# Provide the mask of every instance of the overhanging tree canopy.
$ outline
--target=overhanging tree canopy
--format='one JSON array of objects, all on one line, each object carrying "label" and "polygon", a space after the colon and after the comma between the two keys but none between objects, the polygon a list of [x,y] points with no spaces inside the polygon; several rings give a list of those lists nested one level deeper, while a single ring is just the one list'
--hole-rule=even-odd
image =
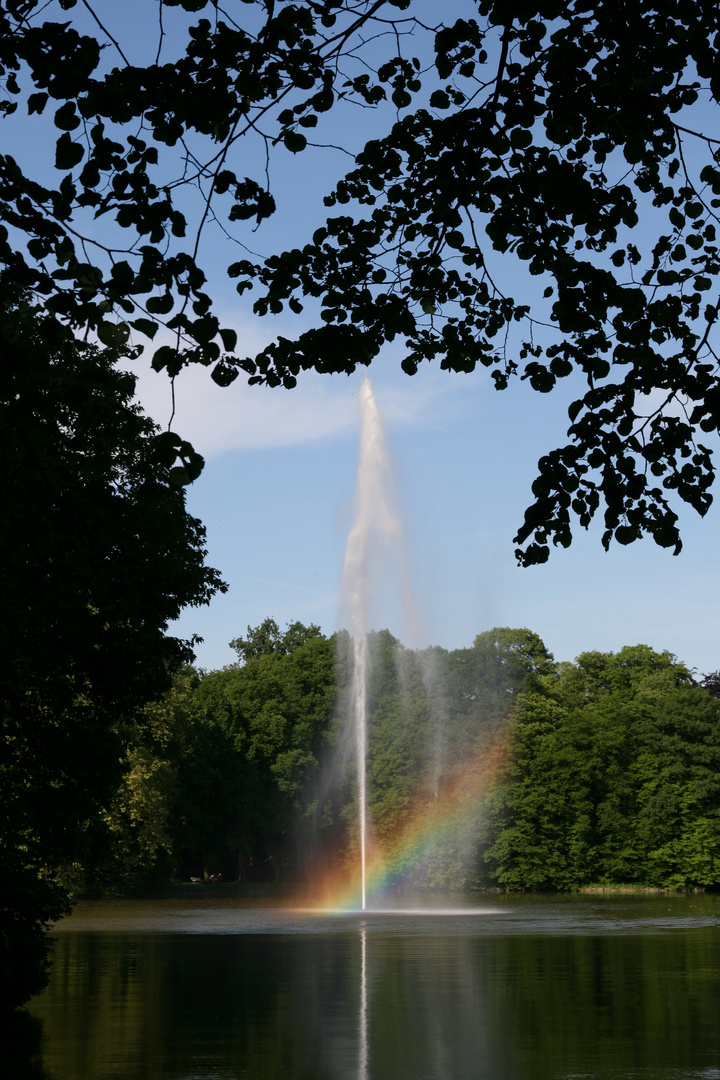
[{"label": "overhanging tree canopy", "polygon": [[[712,501],[713,449],[701,440],[719,429],[720,391],[715,343],[718,302],[720,176],[718,139],[720,15],[711,0],[532,0],[517,3],[457,0],[438,10],[420,0],[257,0],[226,8],[211,0],[164,0],[146,6],[157,37],[157,52],[136,60],[148,37],[133,24],[123,37],[104,22],[112,7],[102,2],[7,0],[0,15],[0,55],[10,115],[20,104],[45,133],[54,114],[55,176],[35,176],[9,155],[0,156],[5,226],[0,257],[19,281],[43,296],[56,316],[121,348],[165,325],[177,338],[155,350],[153,365],[174,374],[187,362],[207,363],[220,384],[246,371],[252,380],[293,386],[301,370],[348,371],[371,362],[386,341],[404,339],[406,372],[435,357],[449,371],[488,367],[499,389],[517,375],[543,393],[571,375],[579,393],[569,408],[568,442],[541,458],[531,506],[517,535],[521,563],[547,560],[550,544],[570,545],[574,518],[585,527],[602,509],[605,546],[650,535],[660,545],[680,551],[675,497],[704,514]],[[202,233],[212,221],[240,240],[238,221],[257,226],[276,209],[262,171],[248,178],[242,151],[250,134],[294,153],[304,150],[323,113],[352,105],[378,108],[378,132],[327,200],[331,214],[301,249],[229,261],[240,295],[257,288],[256,313],[300,312],[309,297],[318,320],[251,357],[241,355],[233,328],[220,326],[200,262]],[[191,217],[185,199],[190,188],[199,194]],[[102,232],[108,220],[126,231]]]}]

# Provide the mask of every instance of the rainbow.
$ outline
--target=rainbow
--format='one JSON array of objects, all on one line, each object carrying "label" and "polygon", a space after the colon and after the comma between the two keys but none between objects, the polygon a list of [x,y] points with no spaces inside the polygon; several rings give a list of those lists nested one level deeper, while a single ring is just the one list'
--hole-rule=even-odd
[{"label": "rainbow", "polygon": [[[487,791],[502,769],[507,760],[509,741],[507,732],[503,732],[469,759],[437,797],[417,799],[403,827],[389,840],[384,837],[382,847],[377,843],[371,850],[366,873],[366,887],[370,904],[389,889],[395,888],[423,863],[432,850],[471,821],[478,808],[478,798]],[[327,881],[324,891],[324,908],[356,910],[360,907],[361,886],[357,872],[350,882]]]}]

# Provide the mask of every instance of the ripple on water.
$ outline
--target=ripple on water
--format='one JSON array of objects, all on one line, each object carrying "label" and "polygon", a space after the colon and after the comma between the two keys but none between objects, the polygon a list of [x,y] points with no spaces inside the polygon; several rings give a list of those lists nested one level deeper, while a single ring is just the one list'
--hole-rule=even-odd
[{"label": "ripple on water", "polygon": [[284,905],[251,907],[245,900],[232,899],[127,901],[107,900],[80,902],[70,916],[55,925],[56,932],[76,931],[195,934],[297,934],[344,933],[366,926],[368,932],[444,935],[554,935],[567,936],[684,933],[720,926],[720,896],[618,897],[549,898],[497,897],[491,903],[472,906],[384,906],[366,910],[328,909]]}]

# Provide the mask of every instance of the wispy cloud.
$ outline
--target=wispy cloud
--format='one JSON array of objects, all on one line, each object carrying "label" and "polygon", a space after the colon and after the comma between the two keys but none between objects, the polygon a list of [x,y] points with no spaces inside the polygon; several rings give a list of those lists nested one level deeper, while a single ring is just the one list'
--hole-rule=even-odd
[{"label": "wispy cloud", "polygon": [[[209,459],[228,451],[286,447],[355,432],[358,426],[357,393],[364,374],[327,376],[309,372],[301,375],[294,390],[249,385],[243,376],[224,389],[213,382],[208,369],[195,365],[183,370],[175,381],[175,415],[172,427]],[[468,389],[477,388],[484,379],[484,372],[470,378],[429,369],[411,379],[402,373],[398,360],[389,355],[376,363],[369,372],[381,392],[383,418],[390,428],[417,426],[438,428],[468,409]],[[172,388],[166,373],[151,371],[148,359],[142,357],[131,366],[138,378],[136,395],[148,414],[162,427],[166,427],[172,414]],[[243,328],[242,339],[248,352],[259,351],[268,339],[253,325]]]}]

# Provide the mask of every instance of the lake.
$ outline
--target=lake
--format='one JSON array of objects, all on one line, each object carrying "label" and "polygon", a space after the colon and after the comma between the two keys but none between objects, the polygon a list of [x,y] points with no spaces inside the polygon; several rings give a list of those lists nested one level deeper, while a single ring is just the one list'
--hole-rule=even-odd
[{"label": "lake", "polygon": [[456,910],[319,914],[280,906],[252,907],[240,900],[101,901],[84,903],[56,928],[52,983],[28,1008],[41,1025],[40,1057],[27,1074],[38,1080],[401,1080],[647,1080],[720,1080],[720,896],[604,894],[567,897],[487,897]]}]

